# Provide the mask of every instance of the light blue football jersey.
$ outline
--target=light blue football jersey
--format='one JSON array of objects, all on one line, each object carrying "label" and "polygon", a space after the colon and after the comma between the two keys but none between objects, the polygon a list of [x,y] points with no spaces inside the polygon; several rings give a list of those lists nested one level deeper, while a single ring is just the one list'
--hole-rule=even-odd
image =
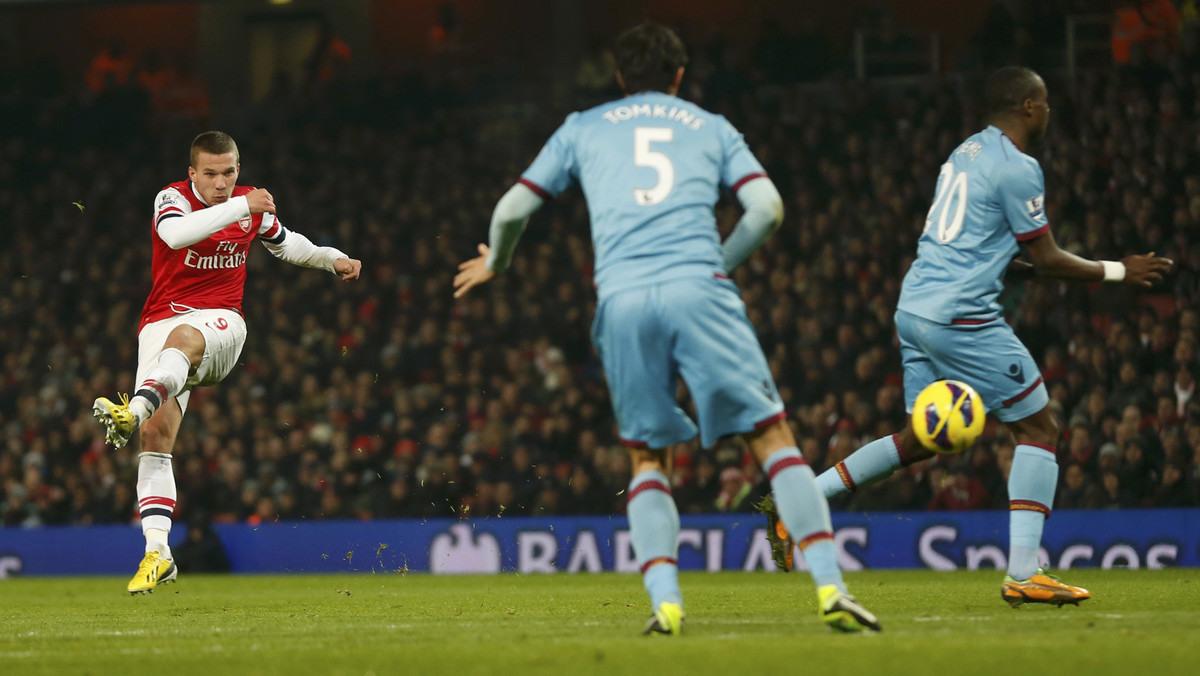
[{"label": "light blue football jersey", "polygon": [[521,182],[545,198],[556,196],[575,182],[581,185],[589,209],[595,257],[595,281],[600,297],[624,289],[691,276],[710,276],[724,273],[721,245],[713,211],[722,186],[736,190],[743,182],[766,174],[740,134],[724,117],[666,93],[644,92],[569,115],[522,176]]},{"label": "light blue football jersey", "polygon": [[1019,250],[1018,242],[1036,238],[1049,230],[1044,204],[1044,178],[1039,162],[1024,153],[995,126],[990,126],[961,143],[942,166],[934,197],[917,250],[917,258],[904,279],[897,309],[940,323],[978,323],[999,318],[1002,312],[998,297],[1003,288],[1002,278],[1010,261]]}]

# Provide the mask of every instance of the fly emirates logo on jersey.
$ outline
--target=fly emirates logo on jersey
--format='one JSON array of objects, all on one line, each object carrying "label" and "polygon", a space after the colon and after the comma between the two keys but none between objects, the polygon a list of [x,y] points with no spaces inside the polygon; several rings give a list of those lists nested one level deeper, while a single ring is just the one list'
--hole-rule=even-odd
[{"label": "fly emirates logo on jersey", "polygon": [[183,263],[187,267],[200,270],[232,269],[241,267],[246,263],[248,256],[248,250],[244,249],[240,250],[242,243],[235,241],[222,241],[217,243],[215,253],[207,255],[190,248],[186,252]]}]

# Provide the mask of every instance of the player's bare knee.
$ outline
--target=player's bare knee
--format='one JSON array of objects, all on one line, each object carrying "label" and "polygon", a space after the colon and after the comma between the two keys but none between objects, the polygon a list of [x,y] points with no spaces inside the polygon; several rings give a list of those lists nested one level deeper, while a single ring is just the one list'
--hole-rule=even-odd
[{"label": "player's bare knee", "polygon": [[935,453],[924,446],[917,437],[910,423],[897,436],[896,442],[903,456],[907,460],[906,464],[911,464],[915,462],[933,457]]},{"label": "player's bare knee", "polygon": [[647,471],[657,471],[665,474],[668,473],[667,462],[667,449],[630,448],[631,471],[635,475]]},{"label": "player's bare knee", "polygon": [[1061,433],[1060,425],[1052,415],[1046,415],[1038,428],[1036,433],[1042,438],[1034,440],[1040,443],[1049,446],[1057,446]]},{"label": "player's bare knee", "polygon": [[191,326],[181,325],[172,330],[164,344],[164,348],[171,348],[180,350],[190,361],[194,370],[201,360],[203,356],[206,343],[203,333]]},{"label": "player's bare knee", "polygon": [[1048,446],[1057,446],[1061,432],[1058,422],[1046,409],[1026,419],[1007,423],[1018,443],[1027,442]]},{"label": "player's bare knee", "polygon": [[775,452],[782,448],[797,446],[795,438],[785,419],[780,419],[764,427],[742,435],[744,440],[760,463],[764,462]]}]

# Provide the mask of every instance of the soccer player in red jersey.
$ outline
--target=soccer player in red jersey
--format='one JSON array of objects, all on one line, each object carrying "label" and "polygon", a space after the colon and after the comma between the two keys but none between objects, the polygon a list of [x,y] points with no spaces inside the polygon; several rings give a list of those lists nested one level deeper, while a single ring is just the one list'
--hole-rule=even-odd
[{"label": "soccer player in red jersey", "polygon": [[332,247],[318,247],[300,233],[287,230],[276,217],[274,199],[266,189],[236,186],[241,160],[235,141],[225,133],[210,130],[197,136],[191,146],[188,179],[167,185],[156,196],[152,229],[152,289],[141,314],[136,385],[132,399],[122,395],[120,403],[101,396],[95,400],[94,414],[107,428],[106,440],[118,449],[128,443],[135,430],[141,429],[137,493],[147,552],[127,589],[131,593],[151,592],[158,584],[174,580],[178,574],[167,543],[177,494],[170,457],[193,386],[219,383],[230,373],[245,344],[246,325],[241,313],[249,246],[257,236],[274,256],[293,264],[326,270],[348,281],[360,277],[361,262]]}]

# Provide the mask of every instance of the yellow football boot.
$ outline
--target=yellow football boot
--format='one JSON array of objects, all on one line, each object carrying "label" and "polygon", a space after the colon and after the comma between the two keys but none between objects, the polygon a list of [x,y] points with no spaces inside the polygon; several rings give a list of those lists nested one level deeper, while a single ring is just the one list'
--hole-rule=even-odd
[{"label": "yellow football boot", "polygon": [[160,554],[156,551],[151,551],[146,553],[139,566],[137,572],[127,585],[127,591],[132,594],[152,593],[157,586],[175,581],[177,577],[177,569],[173,561],[161,558]]},{"label": "yellow football boot", "polygon": [[100,397],[95,400],[93,408],[93,414],[106,428],[106,442],[112,444],[114,448],[120,449],[128,443],[138,425],[137,419],[129,407],[129,395],[121,394],[119,396],[121,403],[114,402],[105,397]]}]

